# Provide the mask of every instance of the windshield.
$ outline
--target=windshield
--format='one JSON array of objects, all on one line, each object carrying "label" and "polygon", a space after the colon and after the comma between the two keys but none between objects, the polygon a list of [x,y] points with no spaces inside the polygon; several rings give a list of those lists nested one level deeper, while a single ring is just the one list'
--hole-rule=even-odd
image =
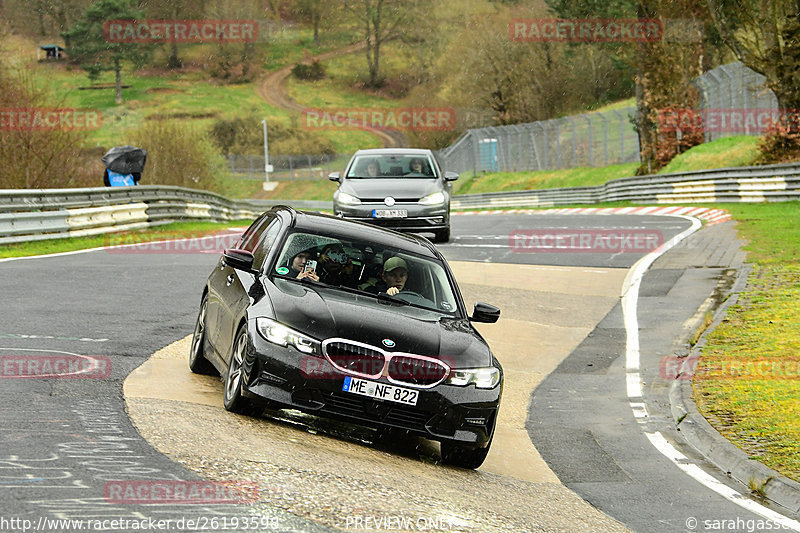
[{"label": "windshield", "polygon": [[368,155],[356,156],[347,174],[346,178],[417,178],[426,179],[437,178],[436,169],[430,155],[403,154],[393,154],[391,155]]},{"label": "windshield", "polygon": [[378,299],[389,299],[405,304],[454,316],[459,313],[456,298],[443,264],[437,260],[421,257],[396,248],[380,246],[370,242],[339,239],[335,237],[302,232],[289,234],[272,269],[273,275],[308,283],[312,283],[370,295]]}]

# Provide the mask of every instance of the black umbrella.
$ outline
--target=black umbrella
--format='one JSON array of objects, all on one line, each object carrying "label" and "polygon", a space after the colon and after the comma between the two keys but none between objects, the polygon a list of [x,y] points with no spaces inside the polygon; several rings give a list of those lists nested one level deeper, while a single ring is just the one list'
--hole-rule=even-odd
[{"label": "black umbrella", "polygon": [[146,161],[147,150],[129,145],[112,147],[103,157],[102,160],[108,169],[121,174],[142,173]]}]

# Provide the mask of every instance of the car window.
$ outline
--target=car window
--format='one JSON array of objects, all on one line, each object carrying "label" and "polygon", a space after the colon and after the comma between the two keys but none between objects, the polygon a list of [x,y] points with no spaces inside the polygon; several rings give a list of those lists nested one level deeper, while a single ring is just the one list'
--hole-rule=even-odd
[{"label": "car window", "polygon": [[320,280],[312,281],[324,285],[357,290],[373,295],[386,294],[388,287],[383,275],[386,262],[392,258],[400,258],[407,271],[405,286],[394,296],[414,306],[449,314],[457,314],[459,309],[454,291],[442,263],[437,260],[418,256],[403,250],[390,247],[382,247],[366,241],[339,239],[335,237],[304,232],[294,232],[289,235],[272,269],[273,275],[297,279],[300,272],[294,264],[294,259],[301,253],[308,259],[316,262],[315,272]]},{"label": "car window", "polygon": [[261,234],[272,219],[265,214],[257,218],[243,234],[236,246],[237,248],[253,252]]},{"label": "car window", "polygon": [[276,218],[270,222],[263,225],[264,229],[259,238],[255,250],[253,251],[254,257],[254,267],[260,270],[268,254],[274,245],[277,238],[280,232],[281,226],[280,220]]},{"label": "car window", "polygon": [[428,179],[437,177],[435,165],[430,156],[426,154],[388,154],[386,155],[359,155],[355,157],[348,171],[346,178],[359,179],[398,178],[415,178]]}]

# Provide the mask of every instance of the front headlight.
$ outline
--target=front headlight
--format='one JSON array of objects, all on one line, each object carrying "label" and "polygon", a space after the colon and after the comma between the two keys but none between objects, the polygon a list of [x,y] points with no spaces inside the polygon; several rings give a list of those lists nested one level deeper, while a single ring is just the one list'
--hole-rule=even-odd
[{"label": "front headlight", "polygon": [[352,195],[340,191],[337,195],[337,201],[344,205],[360,205],[362,200]]},{"label": "front headlight", "polygon": [[257,330],[263,338],[272,343],[282,346],[286,346],[291,345],[299,351],[306,354],[314,353],[317,342],[313,339],[287,327],[274,320],[264,317],[257,317],[256,322]]},{"label": "front headlight", "polygon": [[494,367],[489,367],[485,368],[467,369],[452,370],[450,376],[444,383],[457,386],[466,386],[472,384],[477,388],[484,389],[491,389],[497,386],[500,380],[500,371]]},{"label": "front headlight", "polygon": [[445,194],[439,191],[428,195],[424,197],[419,200],[419,204],[424,205],[439,205],[445,202]]}]

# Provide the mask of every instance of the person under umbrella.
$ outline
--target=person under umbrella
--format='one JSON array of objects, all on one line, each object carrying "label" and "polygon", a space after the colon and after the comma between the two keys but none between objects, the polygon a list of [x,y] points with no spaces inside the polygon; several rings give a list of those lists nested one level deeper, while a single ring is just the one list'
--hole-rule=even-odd
[{"label": "person under umbrella", "polygon": [[106,166],[104,174],[104,184],[107,186],[129,186],[138,185],[146,161],[147,151],[137,147],[127,145],[123,146],[112,147],[103,157],[102,160]]}]

